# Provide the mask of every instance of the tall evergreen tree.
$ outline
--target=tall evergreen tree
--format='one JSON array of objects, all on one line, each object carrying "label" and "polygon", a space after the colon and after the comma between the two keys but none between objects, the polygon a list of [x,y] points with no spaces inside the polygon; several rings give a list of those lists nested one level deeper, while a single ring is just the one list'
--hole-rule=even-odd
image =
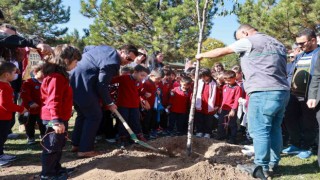
[{"label": "tall evergreen tree", "polygon": [[[95,18],[94,24],[90,26],[90,36],[86,39],[86,43],[91,44],[107,44],[116,47],[124,43],[132,43],[146,48],[150,51],[160,50],[165,54],[167,60],[178,60],[187,57],[193,57],[196,53],[196,43],[198,39],[198,35],[199,31],[194,0],[135,0],[136,1],[128,0],[119,1],[113,0],[81,0],[82,8],[82,14],[90,18]],[[223,1],[219,0],[212,0],[208,8],[209,12],[207,18],[212,19],[214,15],[220,12],[217,5]],[[205,40],[206,39],[213,24],[212,21],[207,21],[204,36]]]},{"label": "tall evergreen tree", "polygon": [[66,7],[62,5],[62,0],[7,0],[0,0],[0,8],[3,12],[5,16],[4,22],[9,23],[17,27],[19,31],[23,33],[32,35],[36,35],[45,39],[53,39],[66,33],[69,28],[59,28],[55,25],[65,23],[69,21],[70,17],[70,7]]},{"label": "tall evergreen tree", "polygon": [[292,44],[295,40],[295,36],[299,31],[301,29],[306,27],[311,28],[315,30],[316,24],[320,24],[320,1],[318,0],[257,0],[246,0],[245,3],[240,5],[238,10],[236,13],[238,16],[238,21],[241,23],[248,23],[259,29],[259,31],[264,32],[276,38],[281,41],[288,46]]}]

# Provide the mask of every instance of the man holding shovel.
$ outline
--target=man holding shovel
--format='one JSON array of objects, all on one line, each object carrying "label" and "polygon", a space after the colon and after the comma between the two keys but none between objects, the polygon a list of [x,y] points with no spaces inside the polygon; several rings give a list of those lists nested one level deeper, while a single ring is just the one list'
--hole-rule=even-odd
[{"label": "man holding shovel", "polygon": [[249,133],[253,139],[255,155],[254,165],[239,165],[239,169],[252,173],[257,166],[263,168],[263,172],[265,176],[269,176],[274,167],[278,166],[280,159],[280,153],[282,149],[282,140],[281,125],[287,103],[289,99],[289,86],[286,77],[286,49],[284,45],[272,37],[259,32],[253,26],[246,24],[242,24],[237,30],[235,35],[237,40],[235,43],[223,48],[219,48],[203,53],[196,55],[196,59],[220,57],[232,53],[239,53],[241,60],[241,67],[243,70],[245,80],[244,83],[244,88],[247,94],[250,96],[248,110],[248,119]]}]

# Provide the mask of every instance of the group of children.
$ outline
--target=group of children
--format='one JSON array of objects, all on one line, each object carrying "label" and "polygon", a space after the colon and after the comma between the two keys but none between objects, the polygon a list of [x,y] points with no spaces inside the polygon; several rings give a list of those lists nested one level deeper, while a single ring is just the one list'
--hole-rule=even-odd
[{"label": "group of children", "polygon": [[68,121],[72,114],[72,107],[73,101],[72,94],[72,89],[69,84],[69,71],[73,69],[81,58],[81,54],[79,50],[72,46],[64,44],[56,46],[53,55],[44,62],[34,66],[32,71],[33,77],[23,82],[21,93],[22,104],[18,105],[14,103],[14,93],[10,83],[17,74],[17,67],[12,63],[8,61],[0,61],[0,151],[0,163],[1,167],[9,166],[12,161],[16,160],[16,156],[5,154],[3,150],[8,135],[11,128],[12,117],[14,112],[18,112],[22,118],[22,122],[26,127],[26,134],[30,145],[35,143],[35,123],[37,123],[40,131],[40,136],[42,140],[43,151],[41,156],[42,168],[40,179],[67,179],[68,174],[74,170],[71,168],[63,168],[60,163],[62,154],[62,150],[65,145],[68,125]]},{"label": "group of children", "polygon": [[[120,76],[113,78],[112,84],[110,90],[119,111],[140,140],[145,141],[156,138],[159,136],[178,136],[187,134],[188,126],[188,122],[194,83],[194,71],[190,70],[186,73],[177,74],[167,66],[160,69],[156,69],[150,70],[142,65],[136,65],[133,70],[128,67],[121,68]],[[205,68],[200,69],[199,74],[199,78],[195,106],[194,134],[198,137],[210,138],[213,137],[213,130],[217,131],[215,138],[219,140],[227,140],[228,143],[237,144],[237,139],[238,125],[237,121],[242,115],[238,118],[237,111],[239,104],[239,99],[245,99],[245,94],[242,86],[241,71],[237,65],[233,70],[228,70],[224,71],[219,74],[213,73],[209,69]],[[105,131],[107,142],[115,143],[117,135],[121,145],[127,144],[130,138],[123,125],[118,120],[114,124],[112,113],[105,110],[107,115],[103,117],[100,130],[107,129],[108,132]],[[97,132],[97,139],[101,138],[102,132]]]}]

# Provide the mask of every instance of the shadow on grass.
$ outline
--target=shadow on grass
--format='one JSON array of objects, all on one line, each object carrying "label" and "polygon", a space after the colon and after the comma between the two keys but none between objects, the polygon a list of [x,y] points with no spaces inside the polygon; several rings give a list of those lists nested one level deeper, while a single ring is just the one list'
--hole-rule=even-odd
[{"label": "shadow on grass", "polygon": [[[320,173],[320,170],[318,166],[318,162],[317,161],[313,161],[309,163],[307,163],[296,165],[283,165],[279,166],[279,168],[275,173],[274,177],[289,176],[298,175],[315,174]],[[293,156],[292,158],[294,158]]]}]

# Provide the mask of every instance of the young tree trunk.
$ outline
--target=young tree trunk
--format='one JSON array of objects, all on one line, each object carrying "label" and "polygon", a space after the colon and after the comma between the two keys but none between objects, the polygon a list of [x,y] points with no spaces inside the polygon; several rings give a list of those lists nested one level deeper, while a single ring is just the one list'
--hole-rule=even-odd
[{"label": "young tree trunk", "polygon": [[[198,60],[197,59],[194,84],[193,93],[190,111],[188,124],[188,128],[187,147],[187,155],[190,156],[192,152],[192,140],[193,130],[193,126],[195,111],[195,104],[198,86],[198,81],[199,77],[198,74],[200,65],[200,61]],[[207,0],[205,1],[204,8],[202,14],[202,19],[200,16],[200,8],[199,3],[200,5],[200,0],[196,0],[196,6],[198,19],[199,33],[198,47],[197,52],[198,54],[201,53],[201,49],[202,45],[204,28],[206,23],[207,11],[209,1]]]}]

